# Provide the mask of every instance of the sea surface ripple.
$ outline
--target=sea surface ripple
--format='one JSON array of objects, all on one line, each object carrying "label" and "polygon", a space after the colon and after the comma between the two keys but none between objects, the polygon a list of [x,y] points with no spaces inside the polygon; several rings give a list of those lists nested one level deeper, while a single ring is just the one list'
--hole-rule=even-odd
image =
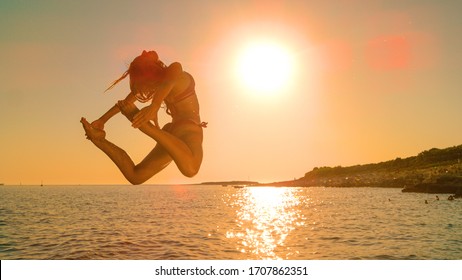
[{"label": "sea surface ripple", "polygon": [[462,259],[462,200],[448,201],[446,195],[440,195],[437,201],[435,195],[401,193],[400,189],[374,188],[330,188],[250,187],[240,188],[202,185],[134,186],[100,186],[0,186],[0,259],[180,259],[184,260],[211,259],[326,259],[334,260],[369,259]]}]

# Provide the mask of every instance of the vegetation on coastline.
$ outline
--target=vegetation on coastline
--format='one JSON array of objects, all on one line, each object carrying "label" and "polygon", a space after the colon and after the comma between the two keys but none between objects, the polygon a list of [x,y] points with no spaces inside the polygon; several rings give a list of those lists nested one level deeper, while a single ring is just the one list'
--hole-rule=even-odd
[{"label": "vegetation on coastline", "polygon": [[416,156],[405,158],[397,158],[390,161],[345,167],[340,166],[334,167],[316,167],[312,170],[308,172],[301,178],[295,180],[266,184],[264,185],[283,186],[300,186],[304,187],[313,186],[340,187],[378,187],[401,188],[406,192],[445,193],[462,193],[462,145],[441,149],[435,148],[421,152]]},{"label": "vegetation on coastline", "polygon": [[243,185],[254,185],[259,184],[258,182],[250,181],[220,181],[218,182],[204,182],[200,184],[203,185],[222,185],[226,186]]}]

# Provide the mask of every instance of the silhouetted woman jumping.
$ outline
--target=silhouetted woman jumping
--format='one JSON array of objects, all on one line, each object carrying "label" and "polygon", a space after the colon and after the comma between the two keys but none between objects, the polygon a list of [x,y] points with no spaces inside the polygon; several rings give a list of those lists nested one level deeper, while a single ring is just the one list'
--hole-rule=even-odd
[{"label": "silhouetted woman jumping", "polygon": [[[160,61],[155,51],[144,52],[132,61],[127,71],[109,87],[106,91],[112,88],[119,82],[129,75],[130,82],[130,92],[126,98],[120,101],[99,118],[90,124],[85,118],[81,119],[87,138],[113,161],[128,181],[132,184],[141,184],[162,170],[173,160],[182,174],[188,177],[194,176],[199,170],[203,156],[202,144],[203,140],[203,128],[207,124],[200,121],[199,105],[195,90],[195,83],[193,78],[189,73],[184,72],[180,63],[174,62],[168,67]],[[137,128],[157,142],[153,149],[139,164],[135,164],[124,150],[107,140],[104,126],[107,121],[120,112],[132,122],[132,127]],[[167,106],[167,112],[172,118],[171,122],[160,128],[158,123],[157,114],[163,102]],[[135,101],[145,102],[152,101],[149,105],[140,110],[135,106]]]}]

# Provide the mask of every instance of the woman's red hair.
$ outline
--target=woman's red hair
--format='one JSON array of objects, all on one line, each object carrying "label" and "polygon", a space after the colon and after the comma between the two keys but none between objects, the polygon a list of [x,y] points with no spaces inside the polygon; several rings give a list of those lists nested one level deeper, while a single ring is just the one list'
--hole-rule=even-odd
[{"label": "woman's red hair", "polygon": [[148,76],[160,78],[166,66],[163,62],[159,60],[158,54],[154,51],[148,51],[148,52],[144,50],[141,55],[135,58],[130,64],[128,70],[123,73],[121,77],[114,81],[105,91],[105,92],[111,89],[121,81],[129,75],[132,77]]}]

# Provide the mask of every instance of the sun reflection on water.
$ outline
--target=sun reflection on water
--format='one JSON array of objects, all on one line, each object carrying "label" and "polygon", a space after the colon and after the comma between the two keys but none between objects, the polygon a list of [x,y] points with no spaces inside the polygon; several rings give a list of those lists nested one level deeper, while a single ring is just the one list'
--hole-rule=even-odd
[{"label": "sun reflection on water", "polygon": [[[304,219],[298,208],[300,201],[296,193],[296,189],[290,188],[260,187],[250,187],[243,189],[229,197],[229,204],[235,210],[236,216],[236,222],[233,228],[227,231],[226,237],[230,239],[235,239],[237,250],[247,255],[252,258],[269,259],[280,259],[284,258],[289,254],[295,254],[298,252],[292,252],[289,248],[285,248],[285,241],[290,232],[296,228],[304,225]],[[284,252],[282,255],[277,252]]]}]

